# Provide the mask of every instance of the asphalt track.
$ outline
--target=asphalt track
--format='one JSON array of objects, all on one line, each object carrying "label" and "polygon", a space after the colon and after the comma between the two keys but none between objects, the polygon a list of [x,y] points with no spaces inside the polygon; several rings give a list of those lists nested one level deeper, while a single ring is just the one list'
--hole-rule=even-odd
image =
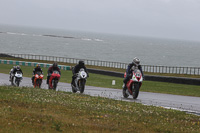
[{"label": "asphalt track", "polygon": [[[135,101],[130,95],[129,98],[123,98],[122,94],[122,90],[117,89],[105,88],[89,86],[86,86],[85,89],[84,94],[87,94],[93,96],[97,96],[111,98],[117,100],[121,100],[129,102],[136,102],[141,103],[145,105],[149,105],[158,106],[166,108],[179,110],[198,115],[200,115],[200,97],[183,96],[166,94],[156,93],[144,92],[140,92],[138,97]],[[63,91],[72,92],[70,84],[66,83],[59,82],[58,84],[57,91]],[[0,73],[0,85],[10,85],[9,79],[9,75]],[[23,77],[23,79],[21,83],[20,82],[20,86],[23,86],[32,87],[31,80],[31,78]],[[41,84],[41,88],[46,89],[48,89],[48,87],[46,83],[46,80],[44,80],[42,86]]]}]

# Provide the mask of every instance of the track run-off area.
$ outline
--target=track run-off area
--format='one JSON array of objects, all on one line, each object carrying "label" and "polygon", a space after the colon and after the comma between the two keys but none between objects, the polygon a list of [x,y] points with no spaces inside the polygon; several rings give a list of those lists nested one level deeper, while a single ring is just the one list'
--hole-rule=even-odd
[{"label": "track run-off area", "polygon": [[[141,103],[145,105],[151,105],[161,107],[178,110],[198,115],[200,115],[200,97],[185,96],[166,94],[156,93],[144,92],[140,92],[138,97],[137,99],[133,99],[131,95],[127,98],[123,98],[122,93],[122,89],[118,89],[104,88],[100,87],[88,86],[86,84],[85,90],[83,94],[86,94],[92,96],[97,96],[109,98],[117,100],[121,100],[129,102],[134,102]],[[71,85],[72,84],[67,83],[59,82],[57,87],[57,91],[61,91],[72,92]],[[9,81],[9,75],[0,73],[0,85],[12,85]],[[24,76],[20,86],[30,87],[33,87],[32,84],[31,78],[25,77]],[[48,89],[48,85],[46,84],[46,80],[43,80],[43,82],[41,86],[42,89]]]}]

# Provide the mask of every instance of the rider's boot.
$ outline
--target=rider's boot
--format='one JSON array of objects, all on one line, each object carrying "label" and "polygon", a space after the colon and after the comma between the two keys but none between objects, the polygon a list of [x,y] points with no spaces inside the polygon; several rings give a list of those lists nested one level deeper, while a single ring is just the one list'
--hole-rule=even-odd
[{"label": "rider's boot", "polygon": [[9,79],[10,83],[12,78],[10,74]]},{"label": "rider's boot", "polygon": [[126,86],[126,82],[125,84],[124,82],[122,88],[124,89],[128,88]]},{"label": "rider's boot", "polygon": [[32,77],[32,83],[34,86],[34,77]]},{"label": "rider's boot", "polygon": [[49,84],[49,76],[47,76],[47,78],[46,83]]}]

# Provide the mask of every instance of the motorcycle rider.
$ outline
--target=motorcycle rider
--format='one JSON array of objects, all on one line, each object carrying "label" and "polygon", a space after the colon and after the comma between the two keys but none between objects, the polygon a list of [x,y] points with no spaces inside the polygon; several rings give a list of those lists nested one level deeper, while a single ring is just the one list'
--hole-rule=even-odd
[{"label": "motorcycle rider", "polygon": [[54,62],[52,66],[50,67],[49,68],[47,72],[48,73],[47,78],[47,84],[49,84],[49,79],[51,75],[53,72],[53,71],[57,70],[61,76],[61,72],[57,64],[57,62]]},{"label": "motorcycle rider", "polygon": [[33,70],[33,77],[31,78],[32,80],[32,84],[34,84],[34,81],[35,75],[37,72],[41,72],[42,75],[43,73],[43,72],[40,66],[40,64],[37,64],[35,68]]},{"label": "motorcycle rider", "polygon": [[78,73],[82,67],[87,74],[87,77],[89,77],[89,74],[85,66],[85,65],[84,61],[80,60],[76,66],[74,66],[73,70],[72,68],[72,73],[73,73],[71,85],[75,86],[74,85],[74,81],[76,77],[76,73]]},{"label": "motorcycle rider", "polygon": [[12,71],[10,73],[10,81],[12,81],[14,76],[13,75],[18,71],[20,71],[23,75],[23,73],[19,65],[18,66],[14,67],[16,66],[13,66],[13,71],[11,68]]},{"label": "motorcycle rider", "polygon": [[125,89],[126,87],[127,82],[130,80],[130,76],[132,72],[132,67],[134,66],[138,66],[138,68],[141,72],[144,79],[144,76],[141,65],[140,64],[140,59],[136,57],[134,58],[132,63],[129,63],[129,64],[126,70],[126,76],[123,81],[123,83],[124,83],[122,87]]}]

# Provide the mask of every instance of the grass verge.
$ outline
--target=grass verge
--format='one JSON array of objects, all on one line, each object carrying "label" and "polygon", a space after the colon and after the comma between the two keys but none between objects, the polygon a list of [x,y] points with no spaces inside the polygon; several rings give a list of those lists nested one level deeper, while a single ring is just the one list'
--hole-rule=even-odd
[{"label": "grass verge", "polygon": [[79,94],[73,94],[69,92],[58,92],[50,90],[38,89],[21,87],[23,88],[4,86],[0,86],[0,132],[200,132],[200,116],[191,115],[184,112],[169,109],[165,109],[160,107],[147,106],[137,103],[132,103],[105,98],[88,96]]}]

